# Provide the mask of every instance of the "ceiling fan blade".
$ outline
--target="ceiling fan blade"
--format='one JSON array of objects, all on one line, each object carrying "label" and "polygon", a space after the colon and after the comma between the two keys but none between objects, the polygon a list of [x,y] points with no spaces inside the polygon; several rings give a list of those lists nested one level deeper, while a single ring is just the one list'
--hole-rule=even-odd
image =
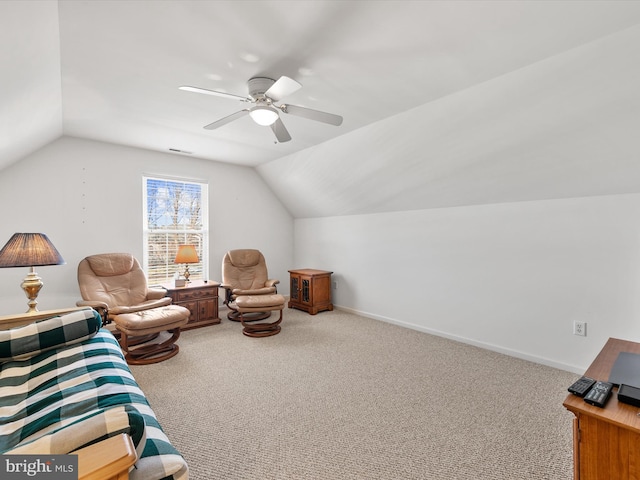
[{"label": "ceiling fan blade", "polygon": [[341,116],[294,105],[286,105],[284,104],[279,107],[283,112],[321,122],[337,126],[341,125],[343,120]]},{"label": "ceiling fan blade", "polygon": [[265,93],[265,96],[277,101],[287,96],[292,94],[301,88],[303,88],[301,84],[295,80],[285,76],[281,76]]},{"label": "ceiling fan blade", "polygon": [[270,126],[276,137],[279,142],[283,143],[291,140],[291,137],[284,124],[280,118],[279,118]]},{"label": "ceiling fan blade", "polygon": [[211,130],[216,129],[231,122],[248,114],[250,109],[244,109],[230,115],[216,121],[203,127],[204,129]]},{"label": "ceiling fan blade", "polygon": [[250,102],[251,99],[233,94],[229,94],[229,93],[211,90],[190,86],[180,86],[179,89],[185,91],[204,94],[237,100],[246,102]]}]

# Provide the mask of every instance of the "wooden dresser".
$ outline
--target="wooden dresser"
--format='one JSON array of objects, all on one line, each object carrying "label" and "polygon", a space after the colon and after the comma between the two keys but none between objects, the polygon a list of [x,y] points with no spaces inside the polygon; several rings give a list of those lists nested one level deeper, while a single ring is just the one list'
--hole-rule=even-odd
[{"label": "wooden dresser", "polygon": [[176,287],[171,283],[162,285],[167,291],[167,295],[171,297],[173,304],[184,306],[190,310],[191,314],[188,323],[180,329],[184,330],[221,323],[218,312],[218,293],[219,283],[211,281],[205,282],[201,280],[195,280],[190,282],[185,287]]},{"label": "wooden dresser", "polygon": [[[574,480],[615,480],[640,479],[640,408],[618,402],[616,387],[612,394],[604,409],[589,405],[580,397],[569,394],[563,405],[575,415],[573,422],[574,456]],[[607,381],[612,367],[620,352],[628,352],[640,354],[640,343],[610,338],[584,375],[596,380]]]},{"label": "wooden dresser", "polygon": [[289,270],[290,276],[290,300],[288,304],[288,308],[295,308],[306,311],[312,315],[316,314],[320,311],[329,310],[333,310],[331,295],[331,276],[333,272],[313,269],[299,269],[297,270]]}]

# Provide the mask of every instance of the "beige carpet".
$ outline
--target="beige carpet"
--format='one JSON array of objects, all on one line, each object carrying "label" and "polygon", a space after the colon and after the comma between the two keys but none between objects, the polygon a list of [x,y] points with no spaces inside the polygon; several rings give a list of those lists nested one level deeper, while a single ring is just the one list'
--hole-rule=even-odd
[{"label": "beige carpet", "polygon": [[338,311],[310,315],[285,308],[281,334],[260,340],[242,335],[241,326],[224,318],[220,325],[183,332],[177,357],[156,365],[131,367],[170,439],[188,461],[192,480],[261,480],[280,479],[349,480],[472,479],[491,480],[572,479],[571,414],[562,407],[567,387],[578,377],[573,374],[389,324]]}]

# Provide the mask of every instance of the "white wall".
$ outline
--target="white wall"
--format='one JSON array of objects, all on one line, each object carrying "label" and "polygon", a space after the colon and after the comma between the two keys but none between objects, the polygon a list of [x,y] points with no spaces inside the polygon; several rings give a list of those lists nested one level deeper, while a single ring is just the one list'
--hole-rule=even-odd
[{"label": "white wall", "polygon": [[[131,252],[142,260],[142,178],[144,174],[174,176],[208,181],[209,185],[210,241],[210,279],[219,281],[222,257],[227,250],[235,248],[259,248],[267,258],[270,276],[281,279],[280,292],[288,295],[288,273],[293,257],[293,218],[253,169],[171,154],[166,154],[67,137],[63,137],[17,163],[0,171],[0,249],[14,232],[42,232],[48,235],[68,264],[61,266],[37,267],[45,285],[38,298],[38,307],[42,310],[73,305],[80,297],[76,279],[76,268],[79,261],[87,255],[116,251]],[[0,268],[0,315],[19,313],[27,308],[27,299],[19,285],[28,272],[28,268]]]},{"label": "white wall", "polygon": [[[640,194],[538,201],[295,220],[295,266],[331,270],[338,285],[333,294],[336,305],[379,319],[442,335],[578,373],[583,372],[610,336],[640,341]],[[573,336],[572,329],[573,320],[587,321],[587,337]]]},{"label": "white wall", "polygon": [[[38,301],[41,309],[67,307],[79,298],[75,274],[77,263],[86,255],[109,251],[127,251],[142,256],[142,174],[172,175],[207,180],[210,186],[210,278],[219,280],[219,266],[223,255],[230,248],[257,247],[266,253],[271,275],[281,279],[280,292],[288,294],[288,269],[306,267],[333,270],[338,287],[334,292],[335,304],[381,320],[399,323],[420,330],[433,332],[576,372],[583,372],[609,336],[640,341],[640,194],[590,197],[294,220],[253,169],[90,141],[65,137],[0,172],[0,244],[17,231],[40,231],[48,234],[68,264],[37,268],[45,284]],[[19,285],[28,269],[0,269],[0,316],[26,310],[26,299]],[[587,338],[572,335],[572,321],[588,321]]]}]

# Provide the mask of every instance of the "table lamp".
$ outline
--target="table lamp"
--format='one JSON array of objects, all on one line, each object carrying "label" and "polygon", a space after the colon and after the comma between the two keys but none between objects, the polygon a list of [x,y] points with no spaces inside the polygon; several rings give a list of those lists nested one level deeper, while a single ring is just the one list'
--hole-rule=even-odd
[{"label": "table lamp", "polygon": [[31,267],[30,271],[23,281],[21,285],[28,299],[29,310],[26,313],[36,312],[37,298],[39,292],[43,285],[42,281],[35,271],[35,266],[61,265],[66,263],[57,250],[45,234],[39,233],[15,233],[0,251],[0,268],[19,267]]},{"label": "table lamp", "polygon": [[185,264],[185,270],[183,275],[188,283],[190,274],[189,269],[189,263],[199,263],[199,260],[196,249],[194,245],[180,245],[177,254],[175,258],[174,263],[178,264],[182,263]]}]

